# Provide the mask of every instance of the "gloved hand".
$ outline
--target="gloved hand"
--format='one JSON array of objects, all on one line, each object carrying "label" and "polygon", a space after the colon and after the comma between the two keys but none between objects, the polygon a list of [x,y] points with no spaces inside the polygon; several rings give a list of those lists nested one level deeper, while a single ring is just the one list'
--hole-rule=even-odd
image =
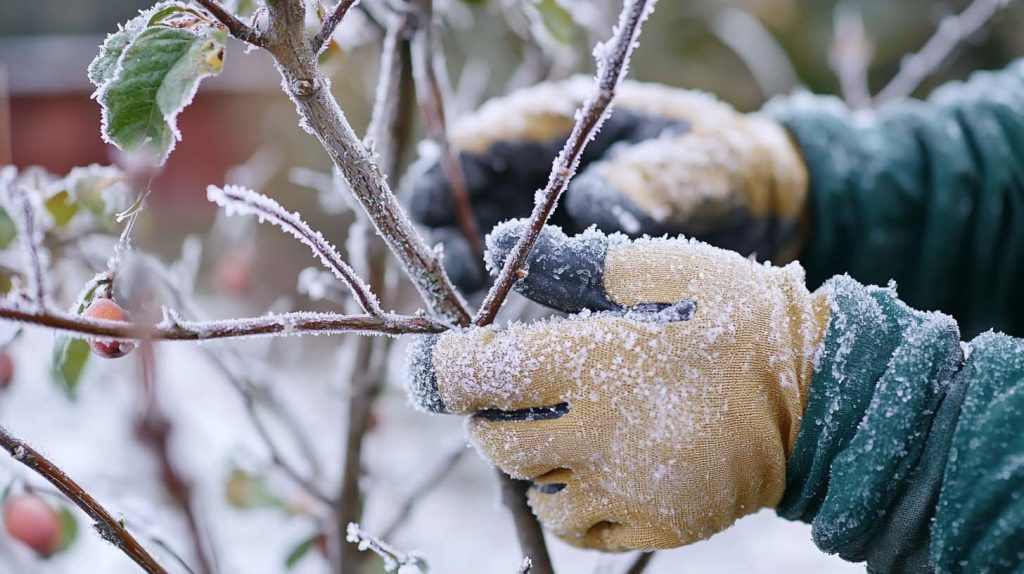
[{"label": "gloved hand", "polygon": [[[528,262],[528,273],[515,288],[535,301],[575,315],[534,324],[455,330],[417,340],[410,352],[410,393],[415,404],[432,412],[468,415],[468,436],[481,455],[514,477],[534,482],[528,497],[536,515],[559,537],[577,546],[610,550],[666,548],[701,540],[723,529],[742,516],[777,504],[784,490],[786,462],[798,434],[817,352],[830,314],[826,294],[808,294],[798,263],[778,269],[690,239],[645,239],[632,241],[591,231],[569,239],[555,227],[546,227]],[[525,225],[515,220],[498,226],[487,240],[492,267],[500,266]]]},{"label": "gloved hand", "polygon": [[[595,224],[605,232],[619,231],[631,236],[687,235],[764,260],[787,261],[797,256],[808,178],[801,156],[781,125],[766,116],[740,114],[707,94],[627,81],[620,88],[613,113],[582,157],[580,174],[573,180],[551,222],[573,234]],[[450,137],[460,150],[471,202],[480,230],[485,233],[501,221],[530,214],[535,191],[546,184],[552,163],[572,127],[576,110],[591,90],[592,79],[579,77],[563,82],[541,84],[492,101],[455,123]],[[457,285],[471,292],[485,285],[486,275],[459,231],[447,181],[436,158],[422,158],[403,181],[412,217],[431,230],[431,239],[446,246],[446,267]]]}]

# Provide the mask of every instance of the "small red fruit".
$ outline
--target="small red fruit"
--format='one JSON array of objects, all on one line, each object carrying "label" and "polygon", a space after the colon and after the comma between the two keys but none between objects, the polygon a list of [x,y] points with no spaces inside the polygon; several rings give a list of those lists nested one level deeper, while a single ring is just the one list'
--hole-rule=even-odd
[{"label": "small red fruit", "polygon": [[43,557],[50,556],[60,548],[61,540],[61,527],[59,515],[55,509],[37,495],[31,494],[23,494],[10,497],[4,507],[3,517],[7,533],[14,539],[19,541],[27,546]]},{"label": "small red fruit", "polygon": [[[90,304],[83,313],[83,316],[96,319],[128,323],[132,322],[131,315],[111,299],[103,298],[97,298],[92,300]],[[96,355],[106,358],[119,358],[125,356],[135,348],[135,342],[107,339],[90,339],[89,343],[92,350]]]},{"label": "small red fruit", "polygon": [[8,388],[11,384],[13,382],[15,367],[13,360],[9,353],[5,350],[0,351],[0,390]]}]

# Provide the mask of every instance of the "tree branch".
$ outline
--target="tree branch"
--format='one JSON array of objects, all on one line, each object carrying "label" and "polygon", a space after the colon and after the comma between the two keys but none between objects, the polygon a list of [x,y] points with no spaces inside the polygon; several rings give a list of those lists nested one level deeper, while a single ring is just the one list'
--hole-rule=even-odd
[{"label": "tree branch", "polygon": [[10,434],[6,428],[0,425],[0,445],[11,454],[13,458],[44,478],[95,521],[95,527],[102,538],[121,550],[147,572],[154,574],[166,574],[166,571],[149,553],[124,527],[121,522],[113,516],[77,483],[69,477],[58,467],[26,443]]},{"label": "tree branch", "polygon": [[909,97],[926,77],[934,72],[961,42],[976,32],[997,12],[1008,4],[1009,0],[974,0],[964,11],[957,15],[944,17],[934,34],[917,53],[905,56],[896,75],[874,98],[873,105],[878,106],[897,98]]},{"label": "tree branch", "polygon": [[354,195],[409,276],[432,313],[443,321],[457,325],[469,325],[469,312],[444,270],[436,253],[426,245],[402,210],[378,166],[373,162],[367,149],[360,141],[329,90],[329,83],[319,71],[315,54],[303,37],[305,9],[302,0],[279,0],[268,4],[270,27],[265,37],[267,48],[277,60],[285,89],[295,103],[303,125],[317,137],[349,184]]},{"label": "tree branch", "polygon": [[624,574],[641,574],[649,565],[654,555],[654,551],[646,551],[639,554],[629,566],[626,570]]},{"label": "tree branch", "polygon": [[255,214],[261,221],[266,220],[276,225],[309,247],[327,269],[346,285],[364,312],[376,316],[385,315],[376,297],[365,283],[344,260],[335,247],[324,238],[321,233],[313,231],[301,218],[297,213],[287,211],[280,204],[266,196],[239,186],[226,186],[222,188],[212,185],[207,188],[209,200],[226,209],[228,215],[239,213]]},{"label": "tree branch", "polygon": [[438,74],[447,74],[443,69],[438,70],[438,60],[435,54],[435,25],[433,13],[433,0],[417,0],[421,8],[420,21],[412,42],[412,68],[415,81],[417,98],[429,137],[440,147],[442,168],[448,181],[458,225],[479,264],[483,264],[484,251],[482,238],[471,206],[465,174],[459,158],[459,150],[452,145],[448,132],[443,93]]},{"label": "tree branch", "polygon": [[314,53],[319,54],[329,42],[335,30],[349,10],[359,0],[339,0],[333,11],[324,21],[320,29],[311,41],[311,46]]},{"label": "tree branch", "polygon": [[258,33],[243,22],[225,8],[216,0],[193,0],[202,6],[213,16],[227,28],[231,35],[240,40],[256,46],[263,46],[262,39]]},{"label": "tree branch", "polygon": [[547,186],[539,194],[526,231],[514,247],[474,319],[475,325],[486,326],[493,322],[515,281],[524,273],[527,258],[560,198],[577,169],[583,152],[610,113],[612,101],[618,87],[628,71],[629,60],[637,44],[642,24],[653,10],[656,0],[626,0],[609,45],[599,44],[594,51],[597,64],[594,92],[577,113],[577,120],[569,137],[553,165]]},{"label": "tree branch", "polygon": [[189,341],[238,338],[256,336],[289,336],[310,334],[327,335],[354,333],[369,335],[389,335],[438,333],[446,330],[445,326],[427,317],[386,314],[381,316],[335,314],[331,313],[295,312],[244,319],[220,320],[193,322],[174,317],[151,328],[146,328],[136,324],[98,320],[53,311],[39,312],[0,305],[0,318],[86,336],[125,340]]}]

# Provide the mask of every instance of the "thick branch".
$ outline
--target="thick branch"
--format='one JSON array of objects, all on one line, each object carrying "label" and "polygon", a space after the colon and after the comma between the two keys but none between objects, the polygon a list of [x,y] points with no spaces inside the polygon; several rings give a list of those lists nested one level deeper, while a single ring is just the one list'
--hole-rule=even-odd
[{"label": "thick branch", "polygon": [[9,433],[6,428],[0,426],[0,445],[11,454],[14,459],[26,466],[44,478],[59,490],[95,521],[95,526],[101,537],[120,549],[146,571],[152,574],[166,574],[166,571],[130,533],[124,528],[120,520],[113,516],[77,483],[69,477],[58,467],[30,446]]},{"label": "thick branch", "polygon": [[314,52],[303,38],[304,6],[300,0],[279,0],[268,4],[270,27],[267,36],[267,47],[278,62],[285,88],[295,103],[303,125],[317,137],[351,187],[352,192],[407,273],[433,314],[444,321],[459,325],[468,325],[469,313],[444,270],[438,257],[424,242],[402,210],[378,166],[373,162],[367,149],[360,141],[329,90],[329,83],[319,71]]},{"label": "thick branch", "polygon": [[262,46],[262,40],[259,34],[239,19],[225,8],[216,0],[195,0],[228,29],[231,35],[238,39],[257,46]]},{"label": "thick branch", "polygon": [[311,45],[313,52],[319,54],[329,42],[335,30],[349,10],[359,0],[340,0],[332,12],[324,21],[320,29],[311,41]]},{"label": "thick branch", "polygon": [[444,325],[425,317],[386,314],[382,316],[332,314],[328,313],[296,312],[245,319],[193,322],[176,319],[148,329],[135,324],[96,320],[58,312],[38,312],[0,306],[0,318],[86,336],[125,340],[186,341],[238,338],[256,336],[284,336],[309,334],[328,335],[351,333],[375,335],[424,334],[445,331]]},{"label": "thick branch", "polygon": [[608,114],[617,88],[627,73],[629,60],[638,40],[642,23],[653,9],[657,0],[626,0],[609,46],[601,44],[595,48],[597,67],[594,92],[578,113],[575,125],[567,141],[555,162],[546,188],[540,192],[529,222],[528,229],[515,245],[475,318],[473,323],[482,326],[492,323],[517,278],[522,275],[527,258],[560,198],[577,169],[584,149],[597,133]]}]

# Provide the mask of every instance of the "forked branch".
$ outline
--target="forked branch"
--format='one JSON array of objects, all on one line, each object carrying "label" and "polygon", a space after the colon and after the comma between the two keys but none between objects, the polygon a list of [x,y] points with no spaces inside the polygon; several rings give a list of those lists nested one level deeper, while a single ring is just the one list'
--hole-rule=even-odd
[{"label": "forked branch", "polygon": [[121,521],[112,515],[78,484],[53,463],[30,446],[13,435],[4,427],[0,425],[0,444],[17,461],[29,468],[49,482],[95,521],[95,527],[102,538],[120,549],[148,573],[155,574],[166,574],[166,571],[132,535],[124,527]]},{"label": "forked branch", "polygon": [[239,19],[216,0],[195,0],[228,29],[231,35],[238,39],[257,46],[262,46],[262,39],[258,33]]},{"label": "forked branch", "polygon": [[525,272],[525,263],[541,232],[578,167],[583,151],[596,134],[611,111],[611,104],[618,87],[628,71],[629,60],[638,40],[642,24],[653,10],[656,0],[626,0],[612,37],[607,44],[599,44],[594,50],[597,67],[594,90],[577,113],[577,120],[569,137],[554,163],[547,186],[539,194],[526,231],[514,247],[474,319],[474,325],[485,326],[492,323],[516,280]]}]

